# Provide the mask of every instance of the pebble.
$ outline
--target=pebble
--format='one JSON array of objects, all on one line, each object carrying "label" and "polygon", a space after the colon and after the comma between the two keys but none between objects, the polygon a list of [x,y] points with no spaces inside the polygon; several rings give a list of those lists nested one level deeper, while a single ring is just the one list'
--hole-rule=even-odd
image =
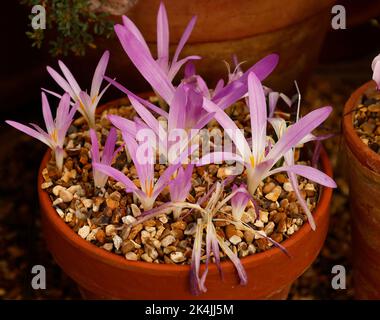
[{"label": "pebble", "polygon": [[107,207],[108,207],[112,210],[113,210],[119,207],[119,201],[117,201],[111,198],[107,198],[106,201]]},{"label": "pebble", "polygon": [[270,193],[276,186],[275,183],[271,182],[267,183],[266,183],[263,188],[262,190],[264,194]]},{"label": "pebble", "polygon": [[68,191],[69,190],[62,188],[59,192],[59,196],[63,201],[63,202],[67,203],[65,202],[71,202],[73,198],[73,194]]},{"label": "pebble", "polygon": [[41,184],[41,188],[44,189],[46,189],[52,186],[53,184],[53,182],[49,181],[47,182],[45,182]]},{"label": "pebble", "polygon": [[141,211],[137,206],[136,204],[131,204],[131,208],[133,216],[133,217],[137,217],[141,215]]},{"label": "pebble", "polygon": [[373,112],[380,112],[380,104],[373,104],[368,106],[368,111]]},{"label": "pebble", "polygon": [[372,123],[366,122],[362,124],[360,128],[367,134],[371,134],[374,130],[376,126],[374,123]]},{"label": "pebble", "polygon": [[186,229],[187,225],[185,221],[181,220],[178,221],[171,224],[172,229],[178,229],[182,230],[182,231]]},{"label": "pebble", "polygon": [[88,209],[92,207],[93,203],[94,202],[90,199],[85,198],[81,200],[83,201],[82,202],[84,206]]},{"label": "pebble", "polygon": [[271,221],[264,227],[264,231],[268,236],[272,234],[274,230],[275,226],[274,222],[272,221]]},{"label": "pebble", "polygon": [[67,190],[69,192],[74,195],[75,194],[80,195],[78,196],[83,196],[84,194],[84,192],[81,186],[79,185],[72,185],[74,186],[70,186]]},{"label": "pebble", "polygon": [[137,257],[136,253],[132,252],[127,252],[125,255],[125,257],[127,260],[136,261],[138,260],[138,255]]},{"label": "pebble", "polygon": [[116,233],[116,229],[114,225],[110,224],[111,225],[107,225],[105,229],[105,234],[108,236],[114,236]]},{"label": "pebble", "polygon": [[153,260],[147,253],[143,253],[141,256],[141,258],[142,260],[150,263],[154,261]]},{"label": "pebble", "polygon": [[164,224],[168,222],[168,219],[166,215],[162,215],[158,217],[158,220]]},{"label": "pebble", "polygon": [[101,229],[99,229],[96,234],[96,240],[100,242],[100,243],[104,243],[105,241],[105,236],[106,238],[105,232]]},{"label": "pebble", "polygon": [[121,219],[123,223],[129,225],[136,222],[137,220],[137,219],[130,215],[128,215],[121,218]]},{"label": "pebble", "polygon": [[65,215],[62,209],[58,208],[56,208],[56,211],[61,218],[64,218],[65,216]]},{"label": "pebble", "polygon": [[114,235],[113,238],[113,243],[116,250],[120,250],[119,249],[123,241],[121,237],[117,235]]},{"label": "pebble", "polygon": [[233,245],[237,245],[238,244],[242,241],[241,237],[237,236],[238,235],[233,235],[233,236],[229,238],[229,240]]},{"label": "pebble", "polygon": [[291,226],[287,229],[286,233],[289,235],[291,235],[295,232],[294,227],[295,226]]},{"label": "pebble", "polygon": [[113,248],[113,243],[105,243],[103,246],[104,249],[108,251],[111,251]]},{"label": "pebble", "polygon": [[52,204],[54,206],[56,206],[64,202],[63,201],[61,198],[58,198],[54,200]]},{"label": "pebble", "polygon": [[260,221],[264,222],[262,223],[267,223],[268,221],[268,217],[269,213],[266,211],[260,210],[259,213],[259,217]]},{"label": "pebble", "polygon": [[173,262],[178,263],[180,263],[186,260],[186,259],[183,253],[179,251],[175,251],[170,254],[170,258]]},{"label": "pebble", "polygon": [[292,186],[290,182],[287,182],[283,184],[283,189],[288,192],[294,191],[293,190]]},{"label": "pebble", "polygon": [[144,245],[145,244],[147,240],[151,237],[150,233],[145,230],[142,230],[140,236],[141,234],[141,241]]},{"label": "pebble", "polygon": [[59,194],[61,190],[65,190],[65,188],[59,185],[55,186],[52,190],[52,191],[55,196],[59,196]]},{"label": "pebble", "polygon": [[86,239],[87,235],[88,236],[90,232],[90,227],[87,225],[84,226],[78,230],[78,235],[84,239]]},{"label": "pebble", "polygon": [[195,223],[191,223],[187,225],[185,231],[184,229],[184,234],[187,235],[194,235],[196,232],[196,225]]},{"label": "pebble", "polygon": [[176,241],[176,239],[173,235],[169,235],[167,236],[161,240],[161,246],[163,247],[167,247]]},{"label": "pebble", "polygon": [[281,194],[282,188],[280,186],[276,186],[276,187],[272,189],[272,191],[266,194],[265,197],[267,199],[271,201],[276,202]]},{"label": "pebble", "polygon": [[244,238],[248,244],[252,243],[254,239],[254,232],[250,230],[246,230],[244,233]]}]

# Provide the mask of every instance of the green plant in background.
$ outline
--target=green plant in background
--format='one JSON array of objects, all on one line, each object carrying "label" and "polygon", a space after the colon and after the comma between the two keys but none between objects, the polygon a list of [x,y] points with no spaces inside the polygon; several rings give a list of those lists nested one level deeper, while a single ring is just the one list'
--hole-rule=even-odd
[{"label": "green plant in background", "polygon": [[[77,55],[84,55],[88,47],[96,49],[95,36],[100,36],[108,38],[113,35],[113,22],[108,18],[109,14],[104,12],[91,11],[91,0],[21,0],[21,3],[31,8],[35,5],[41,5],[45,7],[46,11],[46,30],[39,29],[26,32],[27,36],[32,40],[32,46],[40,48],[45,40],[46,32],[52,35],[52,39],[49,43],[50,50],[49,51],[53,56],[66,55],[70,53]],[[29,17],[31,21],[34,16],[32,13]]]}]

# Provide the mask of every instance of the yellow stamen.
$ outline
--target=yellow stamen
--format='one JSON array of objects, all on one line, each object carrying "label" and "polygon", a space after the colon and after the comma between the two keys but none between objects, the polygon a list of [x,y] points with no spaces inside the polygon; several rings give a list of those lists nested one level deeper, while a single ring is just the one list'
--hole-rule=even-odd
[{"label": "yellow stamen", "polygon": [[151,197],[153,193],[153,181],[146,181],[145,184],[146,193],[148,197]]},{"label": "yellow stamen", "polygon": [[58,133],[56,129],[55,128],[51,134],[51,136],[54,142],[57,142],[58,137]]},{"label": "yellow stamen", "polygon": [[250,162],[252,167],[255,167],[255,159],[253,155],[251,155],[250,158]]}]

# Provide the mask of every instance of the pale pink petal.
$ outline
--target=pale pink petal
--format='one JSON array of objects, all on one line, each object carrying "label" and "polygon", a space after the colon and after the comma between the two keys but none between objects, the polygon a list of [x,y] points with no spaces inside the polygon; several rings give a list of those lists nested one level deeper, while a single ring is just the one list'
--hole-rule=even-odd
[{"label": "pale pink petal", "polygon": [[97,66],[92,80],[91,89],[90,95],[92,99],[100,94],[99,93],[99,92],[108,63],[109,59],[109,52],[108,50],[103,53],[103,54]]},{"label": "pale pink petal", "polygon": [[42,103],[42,107],[43,115],[46,127],[49,134],[51,134],[54,130],[54,123],[51,111],[50,106],[45,93],[43,92],[41,93]]},{"label": "pale pink petal", "polygon": [[67,81],[73,90],[76,95],[78,96],[80,91],[81,91],[80,87],[69,69],[67,67],[60,59],[58,62],[58,63]]}]

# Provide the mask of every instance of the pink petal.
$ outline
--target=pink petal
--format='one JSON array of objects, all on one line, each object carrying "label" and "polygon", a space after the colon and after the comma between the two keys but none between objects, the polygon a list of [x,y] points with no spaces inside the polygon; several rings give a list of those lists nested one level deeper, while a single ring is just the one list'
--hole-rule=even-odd
[{"label": "pink petal", "polygon": [[[98,139],[96,133],[94,129],[90,129],[91,147],[91,153],[92,161],[95,162],[100,162],[99,146]],[[110,165],[109,163],[108,165]]]},{"label": "pink petal", "polygon": [[125,174],[118,170],[108,165],[106,165],[98,163],[93,163],[93,168],[111,177],[115,180],[124,184],[127,189],[133,191],[138,190],[136,186]]},{"label": "pink petal", "polygon": [[266,102],[264,92],[260,81],[252,71],[248,77],[248,84],[249,104],[251,121],[252,139],[252,149],[255,161],[258,162],[264,157],[265,146],[266,144],[266,133],[267,111]]},{"label": "pink petal", "polygon": [[58,62],[61,69],[68,83],[73,90],[77,97],[79,94],[79,93],[81,90],[77,82],[74,77],[70,71],[63,62],[59,60]]},{"label": "pink petal", "polygon": [[103,54],[97,66],[92,80],[90,96],[92,98],[96,97],[99,93],[99,92],[108,63],[109,59],[109,52],[108,50],[103,53]]},{"label": "pink petal", "polygon": [[51,134],[54,130],[54,123],[50,107],[45,93],[43,92],[41,93],[42,103],[42,107],[43,115],[46,127],[49,134]]},{"label": "pink petal", "polygon": [[148,46],[145,41],[143,36],[136,26],[127,16],[123,16],[122,18],[124,26],[131,32],[135,35],[135,36],[140,42],[145,52],[150,53],[150,50]]},{"label": "pink petal", "polygon": [[108,135],[105,145],[103,149],[102,158],[101,162],[104,164],[106,164],[111,165],[114,155],[115,146],[117,139],[117,133],[115,128],[111,128]]},{"label": "pink petal", "polygon": [[119,24],[114,27],[117,35],[125,51],[131,60],[140,72],[158,94],[169,104],[170,104],[174,94],[174,88],[164,72],[154,60],[152,56],[145,51],[144,47],[135,35],[127,29]]},{"label": "pink petal", "polygon": [[174,54],[172,63],[176,63],[182,50],[190,36],[193,29],[195,25],[197,18],[195,15],[190,21],[181,37],[181,38]]},{"label": "pink petal", "polygon": [[169,30],[167,13],[163,2],[161,2],[159,8],[157,19],[157,56],[160,61],[161,68],[167,68],[169,59]]},{"label": "pink petal", "polygon": [[235,144],[240,154],[245,162],[249,160],[251,153],[250,148],[242,132],[241,131],[230,117],[214,103],[204,97],[203,102],[203,108],[207,111],[211,113],[216,113],[214,117],[218,122],[224,129],[226,134],[228,134],[231,139]]},{"label": "pink petal", "polygon": [[332,110],[332,107],[325,107],[314,110],[302,118],[297,122],[287,129],[286,131],[277,142],[270,151],[265,159],[271,159],[276,162],[289,150],[297,145],[304,137],[310,133],[316,128],[328,117]]},{"label": "pink petal", "polygon": [[74,99],[74,100],[78,98],[77,94],[75,93],[67,81],[59,74],[55,70],[48,66],[47,69],[48,72],[51,76],[64,91],[69,93],[72,99]]},{"label": "pink petal", "polygon": [[284,171],[291,172],[304,177],[321,185],[332,188],[336,188],[337,186],[333,179],[321,171],[312,167],[307,166],[303,165],[292,165],[290,166],[284,166],[270,171],[268,175],[272,175]]},{"label": "pink petal", "polygon": [[39,140],[50,147],[51,148],[53,148],[51,143],[39,132],[24,125],[15,121],[7,120],[6,123],[19,130],[30,136]]}]

